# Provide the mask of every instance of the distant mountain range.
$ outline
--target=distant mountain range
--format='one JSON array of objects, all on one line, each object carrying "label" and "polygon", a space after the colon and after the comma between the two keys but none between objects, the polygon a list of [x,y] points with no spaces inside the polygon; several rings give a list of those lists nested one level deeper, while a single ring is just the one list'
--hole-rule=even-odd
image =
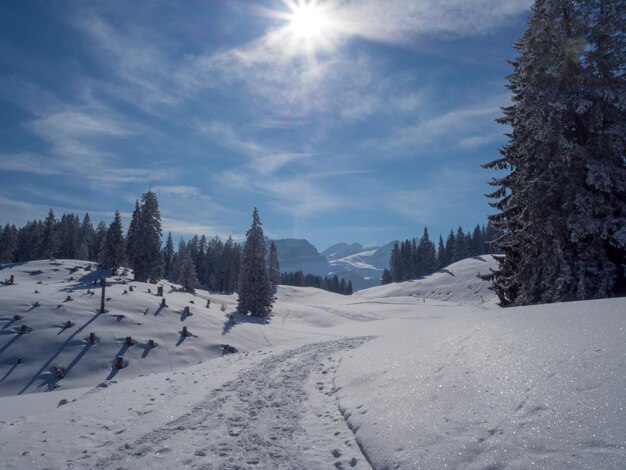
[{"label": "distant mountain range", "polygon": [[383,270],[388,267],[393,241],[381,247],[364,247],[359,243],[339,243],[328,248],[321,253],[309,242],[303,239],[283,239],[274,241],[278,254],[281,272],[292,272],[301,271],[305,273],[323,276],[335,275],[353,283],[353,290],[359,290],[379,285]]}]

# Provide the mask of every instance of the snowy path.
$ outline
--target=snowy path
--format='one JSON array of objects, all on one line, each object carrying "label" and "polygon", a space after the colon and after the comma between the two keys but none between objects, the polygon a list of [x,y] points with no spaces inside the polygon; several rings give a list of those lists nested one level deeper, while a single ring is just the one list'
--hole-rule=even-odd
[{"label": "snowy path", "polygon": [[334,375],[342,353],[363,344],[367,338],[354,338],[308,345],[268,357],[257,366],[244,371],[235,379],[214,390],[198,403],[194,404],[189,412],[121,446],[118,441],[104,443],[103,447],[109,447],[110,457],[102,458],[108,449],[100,449],[93,455],[86,454],[75,460],[67,460],[68,467],[111,468],[176,468],[182,466],[201,469],[249,469],[272,468],[290,469],[313,468],[371,468],[360,451],[337,406],[334,384]]}]

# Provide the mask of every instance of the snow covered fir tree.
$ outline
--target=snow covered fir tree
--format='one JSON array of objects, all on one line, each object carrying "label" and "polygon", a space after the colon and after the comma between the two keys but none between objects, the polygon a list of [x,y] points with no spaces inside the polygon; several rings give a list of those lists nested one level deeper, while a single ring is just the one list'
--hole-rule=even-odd
[{"label": "snow covered fir tree", "polygon": [[256,206],[252,215],[252,225],[246,233],[246,240],[243,248],[238,290],[238,301],[237,310],[241,313],[246,314],[250,313],[252,316],[269,317],[273,303],[273,291],[266,265],[266,250],[262,226]]},{"label": "snow covered fir tree", "polygon": [[162,234],[160,213],[156,194],[151,190],[143,194],[141,207],[137,201],[131,221],[127,238],[128,246],[130,267],[134,270],[135,280],[144,282],[149,281],[155,283],[162,278],[163,270],[163,264],[161,248],[161,238]]},{"label": "snow covered fir tree", "polygon": [[624,2],[604,0],[536,0],[526,32],[514,46],[521,56],[511,62],[514,70],[509,78],[513,101],[499,121],[511,127],[508,144],[502,149],[500,158],[485,165],[489,169],[507,170],[507,175],[493,179],[492,206],[500,211],[489,218],[504,234],[494,243],[503,253],[497,268],[489,277],[502,306],[518,305],[601,298],[626,295],[626,46]]},{"label": "snow covered fir tree", "polygon": [[103,251],[100,258],[100,264],[106,269],[110,269],[112,275],[116,275],[119,268],[122,267],[126,260],[126,240],[123,234],[122,220],[119,211],[116,211],[113,222],[110,225],[107,231],[105,241],[104,239]]}]

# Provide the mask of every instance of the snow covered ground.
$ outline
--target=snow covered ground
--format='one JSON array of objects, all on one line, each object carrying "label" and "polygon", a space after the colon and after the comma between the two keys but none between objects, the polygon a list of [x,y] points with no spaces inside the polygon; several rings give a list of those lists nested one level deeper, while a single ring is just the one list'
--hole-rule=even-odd
[{"label": "snow covered ground", "polygon": [[[85,262],[62,260],[11,265],[0,271],[0,279],[15,275],[15,286],[0,286],[0,430],[1,468],[294,468],[426,468],[623,468],[626,460],[626,372],[626,299],[618,299],[501,310],[475,273],[486,272],[493,261],[489,256],[461,261],[425,279],[364,290],[350,297],[309,288],[279,287],[273,319],[266,324],[233,314],[236,298],[199,291],[195,297],[163,282],[167,307],[160,309],[155,285],[131,282],[130,277],[109,278],[107,313],[98,316],[99,294],[90,295],[97,272]],[[65,377],[58,378],[51,371],[52,365],[65,368]],[[127,366],[119,371],[113,367],[117,356],[122,356]],[[194,336],[184,337],[179,333],[185,325]],[[92,330],[99,339],[94,345],[87,340]],[[123,343],[128,335],[137,342],[130,347]],[[239,352],[229,354],[224,345],[233,345]],[[155,339],[157,347],[149,348],[148,339]],[[183,314],[188,305],[193,316]],[[74,326],[63,328],[68,319]]]}]

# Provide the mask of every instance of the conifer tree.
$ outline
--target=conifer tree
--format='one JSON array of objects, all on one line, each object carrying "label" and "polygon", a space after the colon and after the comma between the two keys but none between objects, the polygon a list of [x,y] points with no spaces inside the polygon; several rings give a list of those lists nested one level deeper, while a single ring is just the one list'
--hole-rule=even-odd
[{"label": "conifer tree", "polygon": [[280,282],[280,270],[277,249],[274,242],[272,241],[270,246],[269,265],[269,273],[270,281],[274,287],[281,283]]},{"label": "conifer tree", "polygon": [[147,281],[155,283],[161,279],[163,267],[161,252],[161,235],[162,235],[160,214],[156,194],[150,190],[142,195],[142,203],[137,226],[133,228],[133,236],[131,248],[133,252],[132,258],[134,265],[133,267],[135,276],[135,280],[145,282]]},{"label": "conifer tree", "polygon": [[0,263],[11,263],[16,261],[18,245],[18,231],[15,225],[10,225],[7,223],[2,231],[0,238]]},{"label": "conifer tree", "polygon": [[385,285],[389,284],[393,282],[391,272],[388,270],[390,269],[384,269],[381,279],[381,285]]},{"label": "conifer tree", "polygon": [[88,213],[86,213],[83,219],[80,229],[78,238],[77,253],[76,255],[79,260],[95,260],[95,255],[93,247],[95,233]]},{"label": "conifer tree", "polygon": [[195,293],[195,288],[198,283],[196,268],[190,250],[186,248],[181,255],[180,270],[178,281],[186,292]]},{"label": "conifer tree", "polygon": [[597,298],[626,294],[626,166],[624,155],[626,144],[626,41],[623,2],[604,0],[577,1],[569,0],[536,0],[526,32],[515,45],[520,57],[512,62],[514,72],[509,78],[509,87],[513,94],[513,104],[505,109],[500,122],[511,126],[512,131],[500,158],[484,165],[490,169],[508,170],[508,174],[490,182],[497,189],[488,196],[497,201],[491,205],[500,211],[489,219],[503,233],[493,244],[505,255],[498,258],[499,267],[489,276],[502,306]]},{"label": "conifer tree", "polygon": [[40,249],[40,256],[43,258],[53,258],[56,256],[59,244],[57,230],[57,223],[52,209],[50,209],[46,220],[45,218]]},{"label": "conifer tree", "polygon": [[141,208],[137,199],[135,202],[135,206],[128,229],[126,240],[129,266],[134,270],[139,266],[140,234],[140,230]]},{"label": "conifer tree", "polygon": [[440,234],[437,252],[437,269],[443,269],[446,265],[446,255],[445,248],[442,236]]},{"label": "conifer tree", "polygon": [[254,208],[252,226],[246,233],[246,241],[243,249],[241,271],[239,281],[239,290],[238,311],[245,314],[249,313],[254,316],[266,317],[270,315],[273,302],[273,296],[272,289],[265,263],[266,251],[263,232],[257,208]]},{"label": "conifer tree", "polygon": [[111,270],[112,275],[116,275],[119,268],[123,265],[126,260],[126,242],[123,231],[121,216],[118,209],[116,210],[114,218],[108,229],[106,234],[104,256],[103,254],[102,264],[104,268]]},{"label": "conifer tree", "polygon": [[175,255],[173,242],[171,230],[168,234],[167,240],[165,246],[163,250],[163,254],[164,278],[167,279],[171,279],[172,270],[172,266],[174,261],[174,255]]}]

